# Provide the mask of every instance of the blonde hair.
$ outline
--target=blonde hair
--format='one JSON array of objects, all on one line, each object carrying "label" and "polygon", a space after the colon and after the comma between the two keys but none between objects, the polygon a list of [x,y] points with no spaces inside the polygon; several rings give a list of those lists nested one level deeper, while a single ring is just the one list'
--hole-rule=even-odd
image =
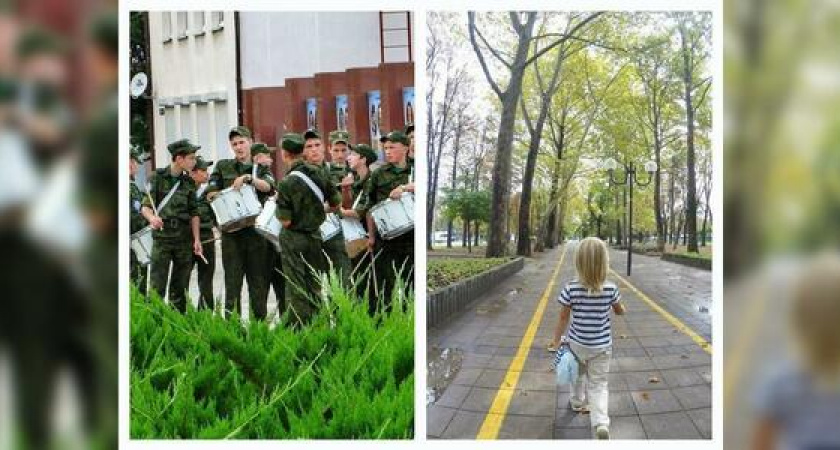
[{"label": "blonde hair", "polygon": [[806,365],[819,376],[834,377],[840,372],[840,313],[840,300],[837,295],[840,290],[840,258],[836,255],[822,255],[808,265],[795,287],[791,315],[791,323],[794,335],[797,339],[797,343],[802,350]]},{"label": "blonde hair", "polygon": [[575,259],[575,263],[579,281],[591,292],[597,292],[601,290],[605,281],[609,260],[606,244],[597,237],[587,237],[581,241],[577,249]]}]

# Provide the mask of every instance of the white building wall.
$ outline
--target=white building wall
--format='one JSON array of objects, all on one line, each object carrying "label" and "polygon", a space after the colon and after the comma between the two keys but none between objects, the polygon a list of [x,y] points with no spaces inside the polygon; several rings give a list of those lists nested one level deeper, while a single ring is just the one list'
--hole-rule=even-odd
[{"label": "white building wall", "polygon": [[236,44],[234,12],[149,12],[150,49],[152,64],[152,75],[155,137],[154,148],[156,163],[161,167],[169,163],[170,157],[166,149],[168,143],[181,138],[188,138],[203,147],[198,153],[208,159],[215,160],[232,157],[226,138],[228,130],[237,123]]},{"label": "white building wall", "polygon": [[240,35],[242,67],[242,89],[284,86],[286,78],[310,77],[319,72],[337,72],[356,67],[376,67],[381,61],[380,27],[379,12],[241,12],[240,17]]}]

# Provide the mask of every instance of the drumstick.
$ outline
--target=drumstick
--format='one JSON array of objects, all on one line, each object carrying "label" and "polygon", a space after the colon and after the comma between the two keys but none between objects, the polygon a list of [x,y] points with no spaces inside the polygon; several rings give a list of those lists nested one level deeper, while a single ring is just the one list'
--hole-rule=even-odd
[{"label": "drumstick", "polygon": [[199,254],[199,256],[205,264],[205,265],[209,265],[209,263],[207,259],[205,257],[203,253],[201,254]]}]

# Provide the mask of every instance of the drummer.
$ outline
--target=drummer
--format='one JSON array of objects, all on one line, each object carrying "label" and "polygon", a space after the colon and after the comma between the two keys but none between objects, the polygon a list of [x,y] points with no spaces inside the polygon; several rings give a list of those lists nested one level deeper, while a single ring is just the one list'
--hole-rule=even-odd
[{"label": "drummer", "polygon": [[[256,318],[262,320],[267,316],[268,270],[266,263],[268,259],[269,242],[257,233],[252,226],[235,231],[222,233],[222,259],[225,282],[225,317],[229,317],[231,313],[240,309],[240,300],[243,280],[247,277],[251,310]],[[217,161],[209,182],[208,198],[211,202],[221,190],[232,187],[237,190],[246,184],[252,184],[260,196],[267,195],[275,182],[269,168],[255,166],[252,162],[251,152],[252,132],[244,126],[237,126],[230,130],[228,138],[236,159],[226,159]]]},{"label": "drummer", "polygon": [[[328,240],[323,242],[323,249],[327,256],[332,266],[336,271],[340,271],[340,278],[345,285],[349,285],[349,276],[352,269],[349,258],[347,254],[344,235],[340,227],[338,233]],[[333,181],[332,174],[329,168],[324,161],[324,149],[320,135],[316,130],[307,130],[303,136],[305,143],[303,155],[307,163],[320,168],[323,173],[324,178],[328,180],[335,190],[341,179],[340,177],[337,181]],[[332,145],[342,145],[346,147],[347,143],[347,138],[342,135],[337,137],[337,141]]]},{"label": "drummer", "polygon": [[199,296],[198,309],[215,309],[213,282],[216,264],[215,257],[215,239],[214,228],[216,224],[215,215],[207,199],[208,179],[209,179],[208,168],[213,165],[213,161],[206,161],[200,155],[196,159],[196,164],[192,171],[191,176],[197,187],[196,198],[200,219],[200,237],[202,242],[203,258],[198,256],[194,257],[194,264],[197,268],[197,278],[199,289]]},{"label": "drummer", "polygon": [[[377,159],[377,153],[367,144],[358,144],[351,148],[347,160],[351,173],[346,176],[342,183],[350,185],[353,203],[360,198],[369,179],[370,167]],[[351,259],[351,264],[356,278],[355,283],[359,289],[359,293],[363,295],[365,289],[368,288],[370,271],[369,264],[371,252],[365,252]],[[368,233],[366,218],[359,215],[356,210],[348,208],[342,208],[340,214],[344,217],[357,218]],[[373,295],[373,290],[369,289],[369,295]]]},{"label": "drummer", "polygon": [[335,210],[340,201],[339,195],[324,173],[323,169],[306,163],[303,157],[304,149],[304,138],[299,134],[291,133],[283,136],[281,142],[283,160],[288,172],[278,185],[277,216],[284,228],[279,237],[283,261],[282,269],[286,282],[286,293],[285,298],[291,312],[290,317],[293,322],[299,325],[308,323],[322,300],[311,297],[320,291],[319,274],[328,269],[328,263],[325,258],[320,237],[320,227],[325,219],[325,208],[307,182],[299,176],[293,176],[292,172],[299,172],[309,179],[329,205],[326,209],[331,212]]},{"label": "drummer", "polygon": [[329,150],[331,159],[327,164],[331,182],[338,187],[344,178],[350,171],[347,162],[348,151],[350,142],[350,137],[349,132],[337,130],[329,133],[330,148]]},{"label": "drummer", "polygon": [[200,239],[200,221],[195,194],[196,186],[189,174],[196,162],[195,153],[200,147],[190,143],[188,139],[181,139],[168,145],[168,150],[172,156],[171,164],[167,167],[158,169],[151,180],[150,194],[144,198],[142,205],[142,214],[154,230],[153,235],[154,242],[151,259],[151,287],[163,298],[169,285],[169,301],[179,312],[186,312],[186,294],[194,255],[201,255],[203,250]]},{"label": "drummer", "polygon": [[[143,160],[140,149],[131,146],[130,155],[130,232],[133,234],[143,229],[148,224],[141,212],[143,197],[143,193],[136,183],[135,177]],[[130,255],[130,276],[140,293],[146,294],[146,281],[148,268],[138,262],[136,255],[131,250]]]},{"label": "drummer", "polygon": [[381,138],[385,151],[385,163],[374,171],[366,185],[364,194],[355,211],[361,216],[366,215],[369,233],[369,246],[376,257],[374,264],[376,283],[379,289],[379,299],[372,297],[370,307],[373,312],[379,308],[380,303],[386,310],[390,308],[393,291],[398,275],[404,280],[406,289],[410,289],[413,278],[414,260],[414,230],[393,239],[385,240],[378,238],[373,219],[369,212],[373,207],[389,198],[397,200],[401,198],[404,192],[413,192],[413,168],[407,163],[407,154],[410,143],[409,139],[401,130],[394,130]]},{"label": "drummer", "polygon": [[[274,289],[277,306],[277,311],[282,314],[286,310],[285,299],[285,282],[281,270],[282,267],[281,254],[275,250],[274,245],[269,245],[268,256],[268,268],[269,272],[268,276],[270,287]],[[254,164],[271,169],[273,163],[273,159],[272,155],[275,150],[262,143],[256,143],[251,146],[251,152]],[[276,185],[272,184],[270,192],[265,195],[266,200],[269,196],[276,195]],[[261,203],[266,203],[261,197]]]}]

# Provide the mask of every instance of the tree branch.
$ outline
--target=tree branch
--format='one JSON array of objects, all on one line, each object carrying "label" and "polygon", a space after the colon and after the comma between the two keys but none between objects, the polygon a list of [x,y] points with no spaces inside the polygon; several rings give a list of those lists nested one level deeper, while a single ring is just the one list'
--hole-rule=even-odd
[{"label": "tree branch", "polygon": [[493,79],[481,50],[476,40],[476,35],[475,12],[468,12],[468,27],[471,44],[479,60],[480,65],[485,76],[492,89],[500,99],[504,98],[505,94]]}]

